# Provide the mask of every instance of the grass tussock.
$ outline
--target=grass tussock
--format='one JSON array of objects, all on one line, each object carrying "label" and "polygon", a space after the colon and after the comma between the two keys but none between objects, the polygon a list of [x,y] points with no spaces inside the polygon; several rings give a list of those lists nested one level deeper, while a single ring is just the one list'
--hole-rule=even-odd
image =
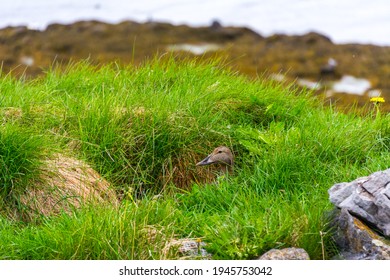
[{"label": "grass tussock", "polygon": [[[5,76],[0,78],[0,195],[3,204],[0,220],[0,259],[173,259],[182,257],[168,245],[181,238],[198,238],[207,243],[207,250],[216,259],[252,259],[270,249],[293,246],[305,248],[313,259],[329,258],[335,253],[324,213],[332,207],[328,201],[327,191],[334,183],[350,180],[387,167],[389,158],[390,120],[377,106],[369,115],[345,114],[323,106],[307,92],[301,91],[292,86],[283,86],[263,79],[251,81],[223,69],[219,63],[176,62],[172,59],[164,62],[155,60],[139,68],[110,65],[97,68],[85,63],[72,64],[63,72],[53,69],[42,78],[31,81],[15,80]],[[21,196],[27,193],[35,197],[40,187],[35,181],[42,173],[45,160],[59,153],[85,161],[107,185],[121,203],[86,203],[83,207],[48,215],[29,223],[11,218],[12,209],[22,204]],[[199,168],[194,165],[218,145],[230,146],[235,155],[234,173],[220,177],[213,167]]]},{"label": "grass tussock", "polygon": [[76,209],[81,207],[86,202],[104,204],[109,204],[115,207],[118,203],[117,196],[110,186],[110,184],[88,165],[81,161],[59,154],[54,154],[51,159],[46,159],[41,166],[38,178],[34,180],[34,187],[30,187],[20,195],[19,200],[21,208],[18,214],[25,220],[31,221],[43,216],[55,215],[64,212],[69,214]]}]

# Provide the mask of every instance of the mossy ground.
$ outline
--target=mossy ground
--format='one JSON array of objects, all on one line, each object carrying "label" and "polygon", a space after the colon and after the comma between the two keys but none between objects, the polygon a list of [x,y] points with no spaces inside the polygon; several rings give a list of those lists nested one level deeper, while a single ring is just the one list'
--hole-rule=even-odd
[{"label": "mossy ground", "polygon": [[[325,213],[333,207],[328,200],[327,190],[337,182],[348,181],[388,167],[389,154],[390,118],[375,107],[365,116],[350,112],[346,114],[325,106],[310,93],[263,79],[250,80],[225,69],[220,62],[179,61],[168,59],[151,61],[139,67],[111,65],[95,67],[86,62],[71,64],[64,70],[52,69],[45,76],[29,81],[17,80],[8,76],[1,77],[0,84],[1,129],[0,158],[2,166],[0,175],[2,206],[0,229],[0,259],[174,259],[179,257],[176,251],[167,249],[167,245],[174,238],[200,238],[208,244],[206,249],[217,259],[251,259],[272,248],[296,246],[306,249],[312,259],[330,258],[335,252]],[[18,206],[18,195],[34,187],[34,180],[43,158],[58,152],[84,160],[111,183],[121,201],[120,206],[112,206],[92,204],[62,215],[43,217],[29,223],[10,219],[6,209]],[[229,146],[235,153],[234,174],[221,176],[212,168],[199,168],[194,165],[219,144]]]}]

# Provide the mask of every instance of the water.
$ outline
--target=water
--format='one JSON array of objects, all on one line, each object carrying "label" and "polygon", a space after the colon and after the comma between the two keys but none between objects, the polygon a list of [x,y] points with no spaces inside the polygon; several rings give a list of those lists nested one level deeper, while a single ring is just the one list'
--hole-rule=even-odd
[{"label": "water", "polygon": [[369,80],[361,78],[357,78],[353,76],[349,75],[345,75],[338,81],[333,84],[333,90],[336,92],[340,92],[349,94],[353,94],[362,96],[371,88],[371,84]]},{"label": "water", "polygon": [[112,0],[39,0],[30,1],[20,0],[1,0],[0,17],[0,28],[8,26],[24,25],[36,29],[42,29],[51,23],[71,23],[78,20],[98,20],[115,23],[125,20],[134,20],[142,22],[149,20],[162,21],[177,24],[186,24],[196,26],[209,25],[212,20],[218,20],[224,25],[247,26],[264,36],[268,36],[276,33],[293,34],[303,34],[313,30],[329,37],[336,43],[367,43],[390,46],[390,5],[388,0],[265,0],[261,1],[247,0],[154,0],[134,1]]}]

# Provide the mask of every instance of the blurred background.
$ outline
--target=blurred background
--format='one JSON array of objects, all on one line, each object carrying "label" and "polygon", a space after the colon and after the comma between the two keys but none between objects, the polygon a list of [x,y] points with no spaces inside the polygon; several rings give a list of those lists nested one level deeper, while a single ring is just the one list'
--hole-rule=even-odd
[{"label": "blurred background", "polygon": [[96,64],[114,61],[123,64],[133,63],[138,64],[157,55],[173,52],[178,59],[185,57],[197,57],[204,59],[222,56],[233,70],[255,78],[260,76],[286,83],[294,82],[299,86],[308,88],[324,96],[327,101],[336,102],[341,106],[348,107],[355,103],[364,106],[372,97],[381,96],[390,101],[390,6],[386,0],[265,0],[261,1],[219,0],[212,1],[200,0],[157,0],[137,1],[103,0],[37,0],[33,1],[13,0],[1,0],[0,21],[0,58],[3,73],[11,73],[16,76],[35,77],[41,74],[56,61],[65,65],[71,61],[87,58]]},{"label": "blurred background", "polygon": [[81,20],[98,20],[110,23],[118,23],[125,20],[132,20],[142,22],[153,20],[195,26],[202,26],[210,24],[215,19],[225,25],[246,26],[265,36],[269,36],[276,33],[295,34],[302,34],[312,31],[321,33],[329,37],[336,43],[369,43],[383,45],[390,45],[390,4],[385,0],[278,0],[259,0],[255,1],[225,0],[158,0],[136,1],[110,0],[36,0],[32,1],[16,0],[10,1],[2,0],[2,8],[0,12],[0,27],[25,25],[33,29],[45,29],[50,23],[59,23],[68,24]]}]

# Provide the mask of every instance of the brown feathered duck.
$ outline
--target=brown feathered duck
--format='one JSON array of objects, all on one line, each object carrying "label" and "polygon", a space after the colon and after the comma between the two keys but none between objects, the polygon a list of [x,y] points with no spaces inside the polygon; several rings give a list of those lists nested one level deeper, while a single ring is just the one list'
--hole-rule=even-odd
[{"label": "brown feathered duck", "polygon": [[196,164],[196,166],[202,166],[214,164],[217,164],[221,166],[221,171],[225,172],[232,172],[233,164],[233,155],[229,148],[225,146],[221,146],[216,148],[215,147],[214,151],[201,161]]}]

